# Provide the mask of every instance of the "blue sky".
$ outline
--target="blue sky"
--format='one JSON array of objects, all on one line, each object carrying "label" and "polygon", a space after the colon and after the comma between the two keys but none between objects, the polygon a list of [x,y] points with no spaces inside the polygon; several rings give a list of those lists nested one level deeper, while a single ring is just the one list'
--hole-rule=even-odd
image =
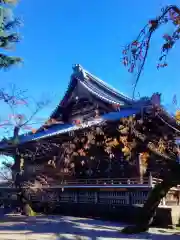
[{"label": "blue sky", "polygon": [[[132,96],[132,82],[133,76],[127,72],[121,63],[122,46],[134,40],[141,28],[152,18],[158,15],[163,7],[169,4],[180,4],[179,0],[153,0],[149,1],[135,0],[55,0],[51,2],[40,0],[21,0],[15,9],[15,13],[23,18],[25,24],[20,30],[23,39],[17,46],[14,52],[9,54],[21,56],[24,60],[24,65],[21,67],[14,67],[10,71],[0,72],[1,83],[1,87],[8,87],[10,82],[16,84],[17,88],[24,89],[28,89],[28,95],[39,100],[43,95],[52,97],[52,102],[49,107],[45,108],[39,115],[46,119],[59,102],[67,88],[68,83],[72,72],[72,64],[79,63],[86,69],[127,95]],[[138,85],[137,90],[141,96],[149,96],[154,92],[160,91],[163,95],[163,104],[171,111],[175,110],[172,101],[173,95],[176,94],[180,104],[180,93],[179,68],[180,56],[177,55],[180,51],[180,40],[168,56],[168,68],[157,71],[156,67],[158,58],[160,55],[160,49],[163,42],[162,35],[171,32],[173,28],[169,25],[167,28],[163,28],[156,34],[153,37],[147,63]],[[7,107],[1,105],[1,118],[4,119],[11,113]],[[20,107],[18,112],[27,114],[26,110]]]},{"label": "blue sky", "polygon": [[[6,86],[10,83],[15,83],[20,89],[28,89],[29,95],[39,99],[44,94],[53,96],[52,104],[41,112],[43,118],[47,118],[63,96],[64,92],[66,91],[72,69],[72,64],[79,63],[86,69],[115,87],[120,91],[132,97],[132,82],[133,76],[127,72],[121,63],[122,46],[130,42],[135,38],[142,27],[152,18],[156,17],[160,12],[162,7],[168,4],[178,4],[179,0],[153,0],[149,1],[135,0],[60,0],[55,0],[51,3],[40,0],[21,0],[15,10],[16,14],[23,17],[24,25],[20,30],[23,39],[17,46],[15,52],[11,53],[20,56],[24,59],[24,64],[22,67],[14,68],[9,71],[0,73],[1,79],[1,87]],[[180,96],[179,89],[180,85],[179,78],[179,66],[180,56],[177,55],[180,50],[180,40],[176,45],[168,57],[168,68],[157,71],[156,67],[158,58],[160,55],[160,49],[163,42],[162,35],[172,31],[172,26],[168,26],[158,32],[153,38],[147,63],[138,85],[137,90],[141,96],[150,95],[154,92],[162,92],[164,105],[173,111],[172,98],[175,93],[180,103]],[[9,115],[8,110],[3,112],[4,116]]]}]

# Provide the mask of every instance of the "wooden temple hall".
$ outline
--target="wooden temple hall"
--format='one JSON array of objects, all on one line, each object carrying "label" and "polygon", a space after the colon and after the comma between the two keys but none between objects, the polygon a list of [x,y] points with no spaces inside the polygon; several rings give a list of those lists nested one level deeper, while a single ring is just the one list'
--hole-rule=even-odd
[{"label": "wooden temple hall", "polygon": [[[153,187],[156,182],[159,181],[167,169],[166,161],[169,155],[163,148],[163,143],[176,134],[174,129],[179,128],[175,120],[162,107],[160,101],[160,94],[156,93],[150,98],[144,97],[137,100],[133,100],[113,88],[81,67],[80,65],[75,65],[70,80],[67,90],[59,104],[50,116],[49,120],[34,133],[22,135],[15,139],[5,140],[0,143],[0,150],[2,154],[13,156],[15,160],[13,168],[13,177],[17,176],[17,172],[21,183],[30,184],[36,188],[43,189],[40,193],[30,192],[30,197],[41,203],[49,201],[47,195],[57,203],[70,204],[87,203],[96,204],[125,205],[142,204],[146,200],[148,193]],[[178,199],[179,190],[177,188],[172,190],[162,204],[178,204]],[[154,108],[159,109],[158,115]]]}]

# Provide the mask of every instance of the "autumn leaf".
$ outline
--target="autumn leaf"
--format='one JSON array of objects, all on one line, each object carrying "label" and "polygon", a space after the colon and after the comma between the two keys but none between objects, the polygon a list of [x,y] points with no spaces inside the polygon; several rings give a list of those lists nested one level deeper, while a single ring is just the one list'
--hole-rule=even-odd
[{"label": "autumn leaf", "polygon": [[37,129],[33,129],[31,130],[34,135],[37,131]]},{"label": "autumn leaf", "polygon": [[126,145],[123,149],[122,147],[122,151],[124,154],[126,156],[130,154],[130,150]]},{"label": "autumn leaf", "polygon": [[175,118],[178,123],[180,123],[180,110],[177,110],[175,114]]}]

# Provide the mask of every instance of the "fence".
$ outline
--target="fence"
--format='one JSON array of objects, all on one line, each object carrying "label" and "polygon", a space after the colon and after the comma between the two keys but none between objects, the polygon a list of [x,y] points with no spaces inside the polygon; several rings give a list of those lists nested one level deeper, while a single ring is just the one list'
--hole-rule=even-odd
[{"label": "fence", "polygon": [[[86,203],[105,204],[122,205],[126,205],[143,204],[146,200],[151,189],[158,183],[163,180],[151,177],[147,178],[129,178],[99,179],[79,179],[72,181],[63,181],[58,184],[53,183],[47,187],[42,187],[42,194],[30,194],[29,198],[33,201],[37,200],[43,202],[59,202]],[[165,198],[161,201],[161,205],[179,205],[180,200],[180,189],[178,185],[176,188],[172,188]],[[9,186],[1,189],[0,199],[10,198],[12,194],[9,192],[9,188],[13,188],[15,193],[16,188]]]},{"label": "fence", "polygon": [[144,186],[151,187],[152,185],[152,179],[150,178],[142,178],[144,179],[136,178],[102,178],[98,179],[85,179],[67,180],[61,181],[60,184],[52,184],[49,186],[54,188],[59,187],[66,187],[70,186],[73,187],[78,187],[82,186],[86,187],[91,186],[89,187],[104,186],[106,187],[111,186],[122,187],[127,186],[125,187],[139,186]]}]

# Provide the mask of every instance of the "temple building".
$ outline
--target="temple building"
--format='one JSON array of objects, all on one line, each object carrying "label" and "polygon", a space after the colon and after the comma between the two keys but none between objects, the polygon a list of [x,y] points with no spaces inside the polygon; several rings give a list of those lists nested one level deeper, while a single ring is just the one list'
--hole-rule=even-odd
[{"label": "temple building", "polygon": [[139,184],[143,184],[143,178],[148,178],[152,176],[160,179],[167,170],[166,163],[172,154],[171,151],[174,146],[174,140],[180,128],[175,119],[166,112],[161,105],[160,98],[160,94],[156,93],[150,98],[144,97],[137,100],[132,99],[119,92],[107,84],[84,69],[79,65],[74,65],[69,85],[62,100],[50,116],[49,120],[34,133],[30,133],[18,136],[15,140],[14,138],[0,142],[0,149],[1,153],[15,158],[15,163],[13,169],[14,177],[19,171],[24,182],[31,181],[36,181],[37,186],[40,188],[47,185],[59,185],[60,183],[94,179],[108,179],[108,181],[115,179],[125,179],[132,182],[138,179]]}]

